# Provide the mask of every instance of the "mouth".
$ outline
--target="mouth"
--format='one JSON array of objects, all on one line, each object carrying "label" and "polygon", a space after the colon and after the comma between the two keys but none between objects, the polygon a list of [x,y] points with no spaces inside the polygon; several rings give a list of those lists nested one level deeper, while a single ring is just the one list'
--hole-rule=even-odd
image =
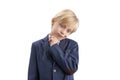
[{"label": "mouth", "polygon": [[63,35],[59,34],[58,33],[58,37],[61,39],[65,39],[65,37]]}]

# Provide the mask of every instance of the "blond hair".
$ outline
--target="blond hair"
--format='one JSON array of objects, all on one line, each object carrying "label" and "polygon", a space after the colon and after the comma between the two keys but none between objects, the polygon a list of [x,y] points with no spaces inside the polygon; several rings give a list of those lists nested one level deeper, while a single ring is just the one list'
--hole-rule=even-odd
[{"label": "blond hair", "polygon": [[61,24],[61,23],[65,23],[68,27],[73,27],[73,31],[74,33],[77,29],[79,25],[79,21],[77,17],[73,11],[69,9],[64,9],[66,10],[63,10],[54,16],[53,19]]}]

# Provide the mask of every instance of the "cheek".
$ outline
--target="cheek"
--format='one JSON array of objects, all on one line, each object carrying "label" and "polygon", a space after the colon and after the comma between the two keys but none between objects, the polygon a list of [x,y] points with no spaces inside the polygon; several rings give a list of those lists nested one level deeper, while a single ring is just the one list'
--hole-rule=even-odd
[{"label": "cheek", "polygon": [[55,34],[60,32],[59,29],[55,28],[55,30],[54,28],[52,32],[55,33]]},{"label": "cheek", "polygon": [[69,33],[65,35],[67,36],[67,37],[71,34]]},{"label": "cheek", "polygon": [[56,30],[56,32],[61,32],[62,30],[62,29],[58,27]]},{"label": "cheek", "polygon": [[53,27],[52,32],[56,33],[60,33],[62,30],[63,29],[59,26],[54,26],[54,29]]}]

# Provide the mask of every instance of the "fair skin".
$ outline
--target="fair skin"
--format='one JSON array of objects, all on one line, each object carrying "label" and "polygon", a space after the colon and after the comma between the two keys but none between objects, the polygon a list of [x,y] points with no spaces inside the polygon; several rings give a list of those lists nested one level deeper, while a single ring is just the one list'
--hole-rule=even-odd
[{"label": "fair skin", "polygon": [[60,40],[67,38],[71,33],[72,35],[73,29],[72,27],[69,27],[65,24],[60,24],[56,21],[53,19],[52,22],[52,27],[49,40],[50,46],[51,46],[59,42],[60,42]]}]

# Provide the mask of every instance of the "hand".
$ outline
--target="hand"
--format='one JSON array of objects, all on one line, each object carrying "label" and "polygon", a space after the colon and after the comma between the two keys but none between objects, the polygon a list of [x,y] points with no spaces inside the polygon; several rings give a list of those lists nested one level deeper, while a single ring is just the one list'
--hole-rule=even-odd
[{"label": "hand", "polygon": [[53,44],[59,43],[59,40],[54,36],[50,36],[49,39],[50,46],[55,45]]}]

